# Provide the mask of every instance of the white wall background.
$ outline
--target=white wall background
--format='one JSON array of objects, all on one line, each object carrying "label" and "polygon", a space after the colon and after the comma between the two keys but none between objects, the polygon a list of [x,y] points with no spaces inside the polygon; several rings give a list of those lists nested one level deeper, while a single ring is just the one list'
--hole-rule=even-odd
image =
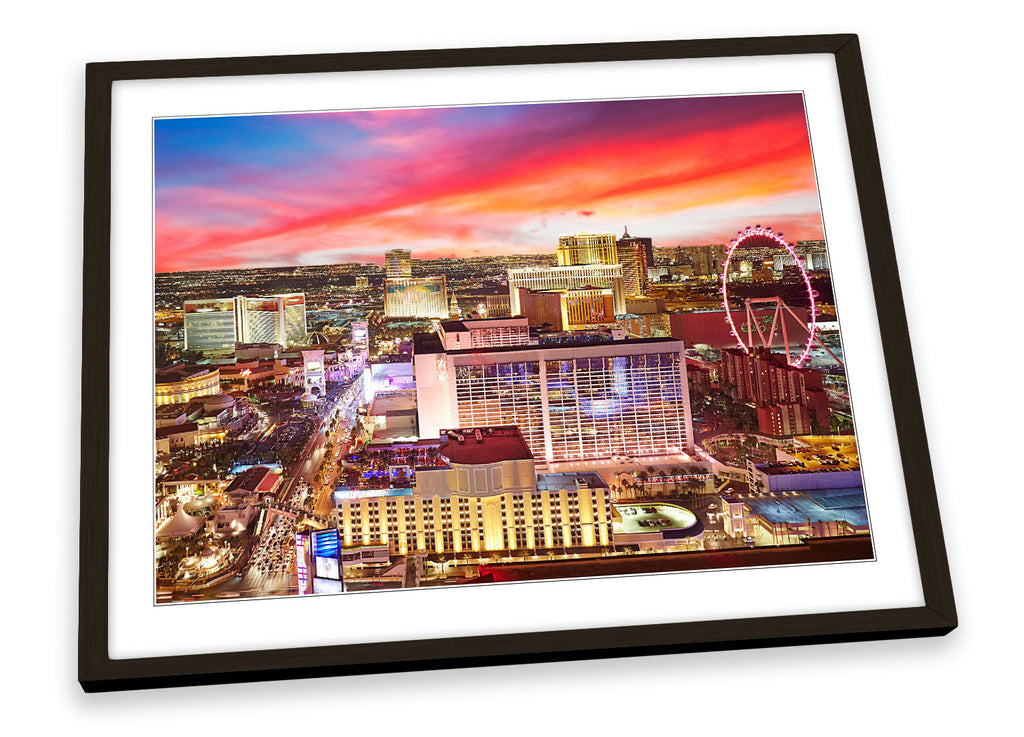
[{"label": "white wall background", "polygon": [[[217,4],[182,0],[176,3],[98,2],[52,5],[13,3],[3,12],[0,196],[6,297],[15,314],[4,367],[4,598],[4,641],[0,697],[12,734],[64,730],[80,735],[143,733],[175,726],[199,730],[230,727],[270,734],[297,727],[305,718],[346,731],[431,733],[429,722],[457,732],[553,734],[564,729],[600,734],[619,729],[698,733],[707,729],[894,733],[1015,728],[1021,650],[1018,525],[1012,515],[990,520],[992,494],[1020,494],[1017,450],[1021,398],[1000,389],[1020,386],[1019,348],[1005,342],[1020,332],[1013,320],[1020,235],[1010,230],[1020,204],[1019,42],[1005,3],[978,2],[946,8],[887,2],[731,2],[723,5],[636,1],[615,3],[477,2],[305,3],[258,2]],[[85,696],[75,682],[81,241],[84,63],[91,61],[813,33],[854,31],[860,35],[962,627],[945,638],[422,673]]]}]

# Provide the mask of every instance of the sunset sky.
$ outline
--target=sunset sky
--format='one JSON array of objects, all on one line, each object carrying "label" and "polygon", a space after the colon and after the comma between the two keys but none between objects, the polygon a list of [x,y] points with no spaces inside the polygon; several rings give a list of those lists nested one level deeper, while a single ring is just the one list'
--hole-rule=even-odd
[{"label": "sunset sky", "polygon": [[802,98],[797,94],[720,97],[615,101],[156,120],[155,125],[156,271],[168,271],[373,261],[381,264],[386,249],[410,248],[414,258],[553,252],[559,235],[587,232],[653,236],[655,247],[724,242],[746,225],[769,225],[792,241],[822,238],[822,227]]}]

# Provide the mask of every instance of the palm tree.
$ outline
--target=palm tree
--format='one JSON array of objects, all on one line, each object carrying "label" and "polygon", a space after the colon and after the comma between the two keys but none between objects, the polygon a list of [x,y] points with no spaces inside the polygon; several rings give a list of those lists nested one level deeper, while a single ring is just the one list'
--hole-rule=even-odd
[{"label": "palm tree", "polygon": [[647,471],[640,471],[637,475],[637,479],[641,482],[640,487],[642,493],[637,496],[644,496],[646,492],[646,488],[643,484],[643,482],[647,481],[650,477]]}]

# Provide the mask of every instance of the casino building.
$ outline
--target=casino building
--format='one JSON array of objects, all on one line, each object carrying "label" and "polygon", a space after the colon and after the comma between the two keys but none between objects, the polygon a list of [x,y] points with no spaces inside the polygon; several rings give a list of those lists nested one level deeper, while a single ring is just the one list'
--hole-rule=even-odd
[{"label": "casino building", "polygon": [[220,370],[214,366],[180,365],[157,370],[155,388],[155,405],[159,406],[187,402],[197,397],[209,396],[220,393]]},{"label": "casino building", "polygon": [[420,437],[438,437],[444,428],[516,425],[535,458],[548,462],[607,458],[613,454],[662,455],[693,451],[692,421],[682,341],[655,338],[597,343],[573,343],[447,351],[435,334],[417,334],[414,343],[414,362]]},{"label": "casino building", "polygon": [[444,276],[433,276],[416,278],[394,277],[389,276],[384,281],[385,295],[384,309],[386,318],[448,319],[450,313],[449,300],[446,288],[446,280]]},{"label": "casino building", "polygon": [[643,297],[650,294],[650,283],[647,263],[644,248],[634,245],[617,246],[617,257],[623,271],[624,287],[628,297]]},{"label": "casino building", "polygon": [[616,237],[612,234],[577,234],[575,235],[561,236],[556,251],[556,259],[559,266],[598,264],[605,264],[612,265],[617,264]]},{"label": "casino building", "polygon": [[184,304],[184,346],[186,350],[194,350],[206,353],[227,353],[233,351],[236,343],[266,343],[284,345],[297,345],[306,342],[306,316],[304,292],[261,296],[241,296],[225,298],[186,300]]},{"label": "casino building", "polygon": [[437,328],[437,332],[446,349],[453,350],[487,347],[495,347],[519,345],[529,345],[531,341],[528,320],[524,317],[510,318],[506,317],[451,321],[442,321]]},{"label": "casino building", "polygon": [[412,270],[411,251],[407,249],[393,249],[385,253],[385,273],[388,278],[407,278],[412,276]]},{"label": "casino building", "polygon": [[533,455],[516,426],[450,429],[443,433],[439,453],[447,462],[445,466],[417,468],[414,488],[385,490],[345,490],[336,492],[339,536],[344,546],[388,545],[393,554],[429,553],[486,557],[491,552],[551,550],[561,552],[612,545],[612,510],[608,488],[597,474],[536,474]]},{"label": "casino building", "polygon": [[625,300],[625,289],[622,266],[616,263],[610,264],[570,265],[546,268],[542,267],[512,268],[508,270],[508,281],[510,300],[510,311],[513,316],[525,314],[520,299],[520,289],[538,292],[557,290],[574,290],[590,288],[607,288],[612,290],[612,304],[615,315],[626,313]]}]

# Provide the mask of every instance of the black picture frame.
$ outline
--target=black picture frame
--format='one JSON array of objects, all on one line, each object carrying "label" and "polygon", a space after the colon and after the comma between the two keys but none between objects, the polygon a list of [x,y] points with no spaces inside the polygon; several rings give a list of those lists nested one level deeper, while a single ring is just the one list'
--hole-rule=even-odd
[{"label": "black picture frame", "polygon": [[[937,635],[954,630],[957,619],[880,168],[858,38],[852,34],[410,51],[96,63],[86,66],[84,265],[78,680],[86,692],[540,662]],[[919,607],[467,637],[113,660],[108,654],[108,624],[110,348],[111,108],[113,82],[123,80],[457,67],[777,55],[830,53],[835,58],[876,307],[886,318],[879,326],[893,406],[925,605]]]}]

